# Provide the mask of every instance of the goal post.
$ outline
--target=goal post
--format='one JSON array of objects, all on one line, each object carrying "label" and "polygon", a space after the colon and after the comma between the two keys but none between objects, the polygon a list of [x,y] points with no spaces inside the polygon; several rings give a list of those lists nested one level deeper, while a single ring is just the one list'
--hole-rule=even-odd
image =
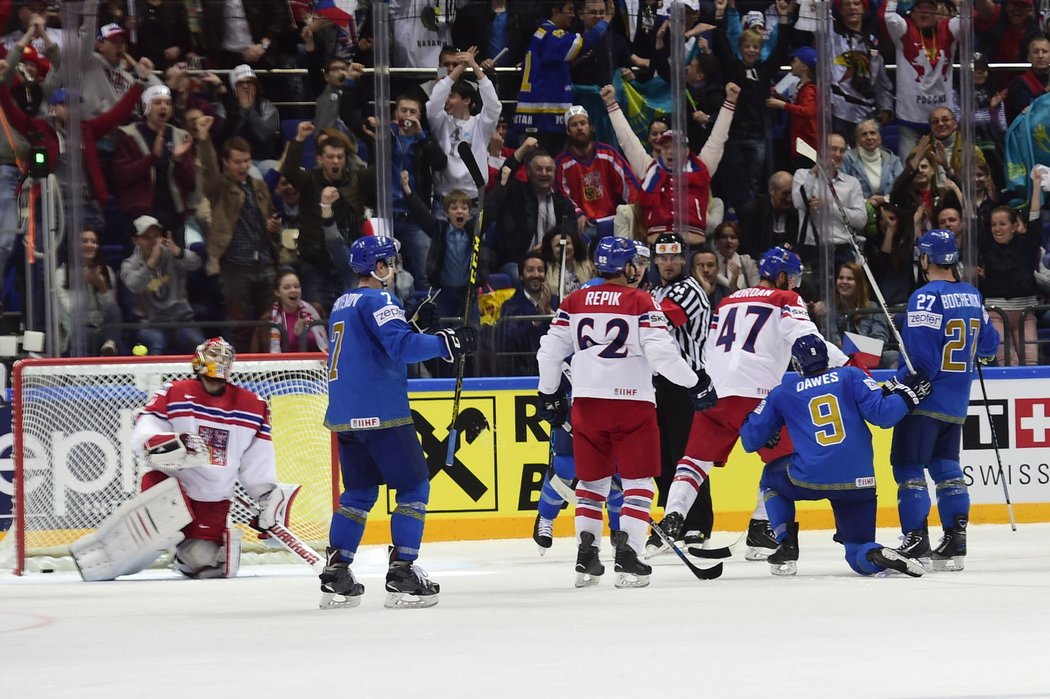
[{"label": "goal post", "polygon": [[[14,485],[12,525],[0,545],[0,566],[16,573],[68,566],[68,545],[94,530],[116,507],[139,491],[140,475],[148,466],[134,455],[130,443],[134,418],[150,395],[169,381],[192,377],[189,357],[22,359],[12,371],[12,416]],[[290,528],[298,537],[320,551],[326,546],[329,524],[340,486],[337,452],[332,434],[322,425],[327,404],[327,366],[323,353],[278,355],[241,355],[233,365],[232,382],[256,392],[269,403],[278,481],[303,485],[290,512]],[[231,522],[243,530],[245,551],[269,550],[247,524],[252,514],[235,500],[230,513]]]}]

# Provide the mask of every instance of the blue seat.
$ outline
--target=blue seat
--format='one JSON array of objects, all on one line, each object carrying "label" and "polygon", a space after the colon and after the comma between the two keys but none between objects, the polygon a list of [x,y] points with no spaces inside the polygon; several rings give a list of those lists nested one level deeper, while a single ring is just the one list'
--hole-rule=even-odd
[{"label": "blue seat", "polygon": [[[303,154],[301,166],[308,170],[315,168],[316,137],[312,134],[303,144]],[[298,126],[304,119],[285,119],[281,121],[281,134],[284,142],[289,142],[295,139],[298,130]]]},{"label": "blue seat", "polygon": [[495,290],[510,288],[514,287],[514,283],[510,276],[504,273],[492,273],[488,275],[488,282],[490,287]]}]

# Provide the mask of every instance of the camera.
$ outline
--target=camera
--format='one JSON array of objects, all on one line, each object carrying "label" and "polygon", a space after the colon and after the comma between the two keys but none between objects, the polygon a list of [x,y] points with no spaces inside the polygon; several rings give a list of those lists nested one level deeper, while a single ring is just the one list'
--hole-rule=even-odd
[{"label": "camera", "polygon": [[403,119],[399,121],[400,128],[409,129],[413,127],[414,122],[409,119]]}]

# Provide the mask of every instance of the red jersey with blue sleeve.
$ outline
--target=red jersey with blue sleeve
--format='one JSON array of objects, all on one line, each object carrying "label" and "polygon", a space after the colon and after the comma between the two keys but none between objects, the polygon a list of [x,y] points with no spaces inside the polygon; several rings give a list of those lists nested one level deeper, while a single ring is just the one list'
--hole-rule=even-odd
[{"label": "red jersey with blue sleeve", "polygon": [[385,428],[413,424],[408,399],[407,364],[439,357],[449,359],[448,350],[442,338],[415,332],[405,319],[404,309],[390,292],[364,287],[344,293],[334,305],[329,324],[329,403],[325,418],[325,427],[336,432]]},{"label": "red jersey with blue sleeve", "polygon": [[247,489],[276,483],[275,454],[272,442],[268,404],[252,391],[229,383],[219,396],[208,393],[197,378],[170,382],[151,396],[136,418],[132,441],[136,455],[145,458],[144,447],[146,439],[165,432],[196,434],[208,445],[210,465],[183,469],[173,474],[191,499],[204,502],[216,502],[231,498],[238,480]]},{"label": "red jersey with blue sleeve", "polygon": [[609,145],[600,142],[595,144],[593,152],[585,158],[579,158],[569,150],[564,151],[556,157],[555,183],[563,194],[568,198],[592,221],[596,223],[613,219],[618,205],[632,203],[638,198],[639,184],[629,165],[621,154]]},{"label": "red jersey with blue sleeve", "polygon": [[[911,294],[901,335],[905,347],[915,369],[923,372],[933,383],[933,392],[912,413],[959,424],[965,423],[976,358],[995,356],[1000,340],[999,332],[990,323],[980,292],[967,282],[932,281]],[[903,365],[898,371],[898,377],[909,373]]]},{"label": "red jersey with blue sleeve", "polygon": [[652,376],[654,372],[681,386],[692,387],[699,380],[683,357],[667,326],[666,318],[652,297],[646,292],[624,285],[604,283],[575,291],[563,301],[541,342],[537,357],[540,375],[539,389],[541,393],[555,394],[560,387],[563,361],[571,354],[571,376],[573,398],[595,398],[655,402]]},{"label": "red jersey with blue sleeve", "polygon": [[781,384],[774,388],[746,419],[740,430],[743,447],[750,452],[758,451],[785,424],[795,448],[788,473],[793,484],[811,489],[837,491],[875,487],[872,439],[866,421],[884,428],[894,426],[908,411],[908,405],[900,395],[884,393],[875,381],[855,367],[839,367],[814,376],[803,377],[793,372],[785,376]]},{"label": "red jersey with blue sleeve", "polygon": [[607,23],[603,20],[582,35],[559,28],[548,19],[541,23],[534,33],[526,57],[515,115],[515,125],[523,127],[528,131],[553,132],[564,132],[564,113],[573,104],[573,93],[569,62],[575,60],[581,53],[594,47],[607,29]]}]

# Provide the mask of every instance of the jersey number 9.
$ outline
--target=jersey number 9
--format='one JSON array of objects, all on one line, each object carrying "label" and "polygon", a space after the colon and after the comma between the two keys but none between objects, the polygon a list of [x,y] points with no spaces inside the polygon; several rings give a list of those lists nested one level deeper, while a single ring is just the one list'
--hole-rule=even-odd
[{"label": "jersey number 9", "polygon": [[809,409],[812,422],[817,429],[813,436],[820,446],[828,446],[840,443],[845,439],[845,432],[841,417],[840,408],[836,396],[832,395],[823,395],[811,399],[809,403]]}]

